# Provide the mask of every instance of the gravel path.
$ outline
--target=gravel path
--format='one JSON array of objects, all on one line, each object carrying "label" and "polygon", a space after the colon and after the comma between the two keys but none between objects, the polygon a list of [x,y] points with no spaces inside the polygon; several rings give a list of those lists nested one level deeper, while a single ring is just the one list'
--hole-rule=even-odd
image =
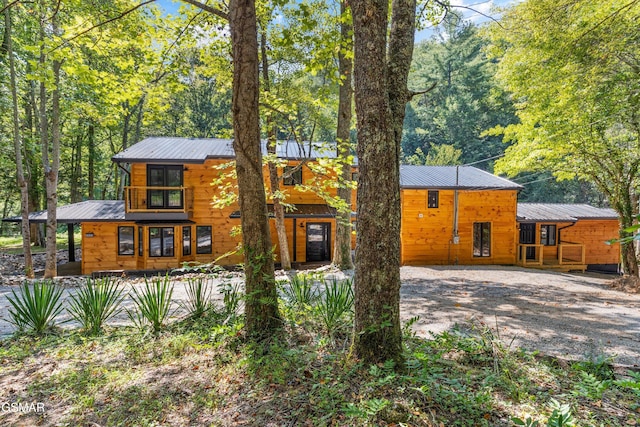
[{"label": "gravel path", "polygon": [[[539,351],[545,354],[575,360],[602,355],[615,356],[615,365],[640,367],[640,295],[612,290],[605,284],[614,277],[588,274],[568,274],[501,266],[467,266],[402,267],[401,316],[404,321],[416,316],[421,317],[413,326],[418,335],[426,337],[450,329],[457,323],[464,323],[470,320],[481,322],[495,330],[506,345]],[[13,326],[8,322],[10,306],[7,297],[16,286],[0,285],[0,337],[13,333]],[[175,280],[174,301],[186,300],[185,280]],[[124,324],[130,321],[124,312],[110,324]],[[143,282],[138,279],[126,286],[141,286]],[[238,275],[230,274],[229,280],[240,281]],[[73,286],[66,286],[64,292],[65,298]],[[125,307],[132,307],[131,299],[125,301]],[[66,322],[65,327],[73,327],[73,322]],[[61,320],[68,320],[67,313]]]}]

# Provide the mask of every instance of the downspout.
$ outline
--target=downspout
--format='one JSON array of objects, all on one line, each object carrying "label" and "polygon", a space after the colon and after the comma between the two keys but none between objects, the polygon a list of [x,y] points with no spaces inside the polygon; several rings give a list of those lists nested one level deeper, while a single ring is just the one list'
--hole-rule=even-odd
[{"label": "downspout", "polygon": [[[578,222],[576,221],[568,225],[557,229],[557,241],[558,247],[562,244],[561,233],[562,230],[573,226]],[[562,261],[563,260],[558,258],[560,258],[560,255],[559,250],[557,256],[561,265]],[[586,250],[586,249],[587,248],[583,249]]]},{"label": "downspout", "polygon": [[[131,184],[131,175],[130,171],[125,168],[118,162],[116,162],[117,167],[123,171],[128,177],[129,185]],[[126,185],[122,185],[122,187],[123,193],[118,195],[119,198],[120,196],[123,200],[125,199],[125,195],[124,194]],[[126,207],[125,210],[126,211],[127,211]]]}]

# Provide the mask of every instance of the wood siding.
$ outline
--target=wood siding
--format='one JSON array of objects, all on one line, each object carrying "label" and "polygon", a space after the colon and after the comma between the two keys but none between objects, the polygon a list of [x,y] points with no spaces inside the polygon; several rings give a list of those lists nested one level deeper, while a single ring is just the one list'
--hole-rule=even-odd
[{"label": "wood siding", "polygon": [[[439,208],[428,208],[427,189],[404,189],[401,193],[402,215],[401,248],[401,260],[403,265],[437,264],[514,264],[516,245],[516,208],[517,192],[513,190],[458,191],[458,226],[459,244],[453,243],[454,200],[454,190],[439,190]],[[477,222],[489,222],[491,226],[491,255],[487,257],[473,257],[473,224]]]}]

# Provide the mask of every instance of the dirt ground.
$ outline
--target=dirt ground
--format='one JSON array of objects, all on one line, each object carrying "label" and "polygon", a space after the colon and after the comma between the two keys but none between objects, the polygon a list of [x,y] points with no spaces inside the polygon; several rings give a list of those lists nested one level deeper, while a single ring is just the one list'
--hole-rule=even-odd
[{"label": "dirt ground", "polygon": [[402,267],[401,314],[403,321],[417,315],[421,319],[413,325],[418,335],[429,336],[431,332],[441,332],[467,320],[475,320],[495,329],[505,344],[530,350],[538,350],[544,354],[571,360],[608,356],[614,357],[614,365],[640,367],[640,296],[611,289],[608,284],[615,276],[591,274],[567,274],[514,267],[492,266],[474,267],[468,266]]},{"label": "dirt ground", "polygon": [[[402,267],[401,272],[401,316],[404,321],[419,315],[419,320],[412,326],[419,336],[429,337],[431,332],[438,333],[469,321],[481,322],[495,331],[505,345],[539,351],[544,354],[570,360],[607,356],[614,357],[615,365],[640,367],[640,294],[632,294],[612,289],[609,285],[616,277],[591,274],[569,274],[502,266],[431,266],[427,267]],[[8,322],[10,306],[6,298],[16,286],[0,283],[0,337],[13,333],[13,326]],[[186,300],[185,281],[175,281],[174,300]],[[111,324],[129,323],[126,313],[122,313]],[[65,297],[78,283],[74,283],[64,287]],[[133,281],[129,286],[142,286],[142,281]],[[127,300],[124,305],[131,306],[131,301]],[[66,323],[66,327],[72,327],[73,323]],[[234,276],[233,281],[242,279]]]}]

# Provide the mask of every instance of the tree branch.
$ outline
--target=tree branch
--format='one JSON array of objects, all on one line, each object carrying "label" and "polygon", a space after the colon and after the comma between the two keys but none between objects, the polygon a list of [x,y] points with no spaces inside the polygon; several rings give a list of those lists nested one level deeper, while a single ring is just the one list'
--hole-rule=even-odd
[{"label": "tree branch", "polygon": [[225,20],[229,21],[229,15],[221,10],[200,2],[196,0],[181,0],[184,2],[192,5],[217,16]]},{"label": "tree branch", "polygon": [[417,91],[409,91],[408,93],[408,97],[407,101],[410,101],[413,97],[431,92],[432,90],[436,88],[438,82],[434,82],[428,89]]},{"label": "tree branch", "polygon": [[12,7],[20,2],[20,0],[13,0],[15,1],[11,2],[5,6],[1,9],[0,10],[0,14],[4,13],[6,10]]}]

